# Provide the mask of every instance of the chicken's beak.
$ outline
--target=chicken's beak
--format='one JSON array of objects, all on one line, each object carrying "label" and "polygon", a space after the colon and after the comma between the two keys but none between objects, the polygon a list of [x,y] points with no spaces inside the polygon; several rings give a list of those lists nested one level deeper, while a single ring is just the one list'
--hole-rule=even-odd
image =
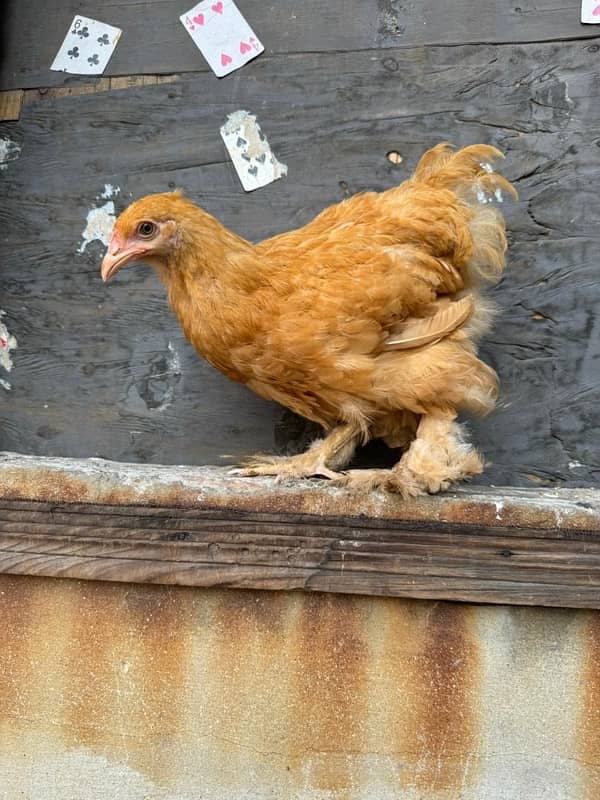
[{"label": "chicken's beak", "polygon": [[124,245],[122,239],[115,233],[111,239],[106,253],[102,261],[100,272],[103,281],[106,282],[123,266],[130,261],[140,257],[140,256],[147,251],[143,248]]}]

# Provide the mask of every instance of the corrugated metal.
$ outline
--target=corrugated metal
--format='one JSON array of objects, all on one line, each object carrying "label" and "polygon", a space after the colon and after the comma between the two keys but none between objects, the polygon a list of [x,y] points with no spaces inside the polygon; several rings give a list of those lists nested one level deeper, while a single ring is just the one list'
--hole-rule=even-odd
[{"label": "corrugated metal", "polygon": [[325,800],[596,800],[600,795],[600,616],[597,612],[481,606],[331,595],[178,588],[0,576],[0,797],[4,800]]}]

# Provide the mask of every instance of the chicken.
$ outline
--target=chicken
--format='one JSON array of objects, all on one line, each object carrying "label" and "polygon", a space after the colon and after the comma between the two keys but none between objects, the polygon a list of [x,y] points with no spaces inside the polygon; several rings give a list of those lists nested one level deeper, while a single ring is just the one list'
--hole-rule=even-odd
[{"label": "chicken", "polygon": [[[263,398],[273,400],[323,427],[325,436],[296,456],[255,456],[236,472],[245,476],[274,475],[282,479],[321,476],[364,490],[380,487],[408,496],[437,492],[483,471],[483,459],[469,442],[456,416],[463,410],[480,416],[493,410],[497,394],[497,374],[476,356],[476,341],[489,326],[493,308],[479,293],[483,284],[496,280],[504,269],[506,244],[504,221],[496,207],[485,201],[504,192],[517,196],[510,182],[493,171],[492,164],[502,153],[488,145],[473,145],[457,151],[443,143],[424,153],[411,178],[388,191],[358,194],[326,209],[304,227],[253,244],[237,236],[178,192],[150,195],[133,203],[117,219],[100,272],[105,281],[130,260],[144,260],[157,271],[185,335],[200,355],[229,378],[244,384]],[[394,468],[341,471],[349,464],[358,445],[376,437],[405,450]]]}]

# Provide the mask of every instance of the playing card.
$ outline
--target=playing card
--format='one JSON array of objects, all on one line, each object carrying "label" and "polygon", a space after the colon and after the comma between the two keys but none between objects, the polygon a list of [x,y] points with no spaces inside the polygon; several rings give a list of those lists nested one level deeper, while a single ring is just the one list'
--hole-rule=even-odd
[{"label": "playing card", "polygon": [[86,74],[93,75],[102,74],[109,61],[122,33],[121,29],[83,16],[75,16],[50,69],[75,74]]},{"label": "playing card", "polygon": [[246,21],[232,0],[203,0],[179,18],[202,53],[211,68],[219,78],[239,68],[264,51],[264,47]]},{"label": "playing card", "polygon": [[279,162],[273,154],[267,140],[256,121],[256,117],[248,112],[241,110],[229,115],[225,124],[221,127],[220,132],[245,191],[249,192],[266,185],[287,174],[287,166]]},{"label": "playing card", "polygon": [[582,0],[581,21],[582,23],[595,24],[600,24],[600,0]]}]

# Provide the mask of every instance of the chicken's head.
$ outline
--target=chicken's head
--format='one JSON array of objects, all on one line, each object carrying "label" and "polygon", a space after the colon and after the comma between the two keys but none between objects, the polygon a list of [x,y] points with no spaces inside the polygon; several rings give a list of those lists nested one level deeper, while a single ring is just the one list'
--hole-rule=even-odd
[{"label": "chicken's head", "polygon": [[178,192],[147,195],[130,205],[118,218],[114,225],[107,251],[102,261],[101,270],[102,279],[106,282],[123,266],[132,261],[144,261],[157,268],[166,267],[178,245],[181,235],[181,223],[195,206]]}]

